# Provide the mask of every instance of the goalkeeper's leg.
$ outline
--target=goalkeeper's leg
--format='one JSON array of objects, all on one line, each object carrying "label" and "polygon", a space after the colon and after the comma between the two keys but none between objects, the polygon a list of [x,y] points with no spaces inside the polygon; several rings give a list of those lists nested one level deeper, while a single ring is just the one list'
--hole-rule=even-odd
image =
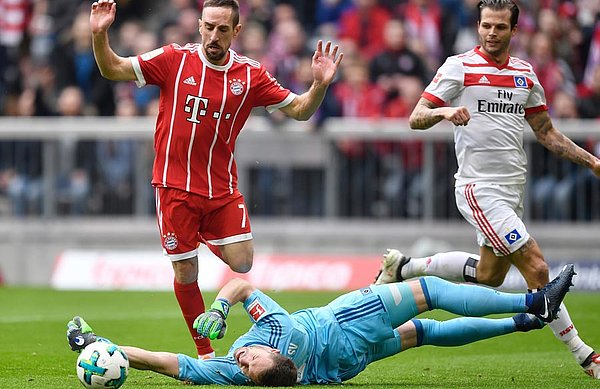
[{"label": "goalkeeper's leg", "polygon": [[388,339],[373,347],[372,361],[382,359],[414,347],[425,345],[444,346],[459,346],[494,337],[517,332],[525,332],[535,329],[543,328],[544,323],[531,314],[520,313],[511,318],[494,319],[465,317],[453,319],[446,321],[439,321],[428,319],[413,319],[396,328],[394,338]]}]

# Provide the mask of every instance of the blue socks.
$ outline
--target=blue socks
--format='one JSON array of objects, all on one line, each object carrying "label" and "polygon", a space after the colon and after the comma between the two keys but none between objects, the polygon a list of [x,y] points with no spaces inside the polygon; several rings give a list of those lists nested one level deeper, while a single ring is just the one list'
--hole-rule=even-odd
[{"label": "blue socks", "polygon": [[439,321],[428,319],[413,319],[417,332],[417,346],[425,345],[444,346],[458,346],[468,344],[480,340],[510,333],[517,331],[514,318],[494,319],[471,317],[464,317],[443,321]]}]

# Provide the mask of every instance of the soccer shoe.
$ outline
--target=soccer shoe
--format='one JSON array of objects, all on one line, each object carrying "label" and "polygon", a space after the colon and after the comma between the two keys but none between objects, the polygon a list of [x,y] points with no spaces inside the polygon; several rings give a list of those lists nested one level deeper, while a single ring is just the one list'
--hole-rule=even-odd
[{"label": "soccer shoe", "polygon": [[516,330],[522,332],[527,332],[531,330],[543,328],[546,324],[534,315],[527,313],[520,313],[512,317],[516,325]]},{"label": "soccer shoe", "polygon": [[587,374],[593,378],[600,379],[600,354],[592,352],[581,365],[585,372]]},{"label": "soccer shoe", "polygon": [[401,270],[404,265],[410,261],[410,257],[407,257],[397,249],[387,249],[387,253],[383,255],[380,269],[375,279],[374,285],[378,285],[404,281],[401,275]]},{"label": "soccer shoe", "polygon": [[556,277],[542,288],[540,292],[544,300],[541,309],[536,313],[534,313],[536,317],[545,322],[550,322],[556,319],[561,303],[572,284],[572,279],[575,274],[573,264],[567,264]]},{"label": "soccer shoe", "polygon": [[94,333],[92,329],[81,317],[75,316],[72,320],[67,323],[67,337],[70,348],[74,351],[79,352],[85,348],[88,345],[98,340],[98,337]]}]

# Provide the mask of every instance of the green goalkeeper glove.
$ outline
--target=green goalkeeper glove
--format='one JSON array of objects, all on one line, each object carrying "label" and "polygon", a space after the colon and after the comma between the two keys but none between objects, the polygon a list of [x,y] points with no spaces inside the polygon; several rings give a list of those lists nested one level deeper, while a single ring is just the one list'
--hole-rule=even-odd
[{"label": "green goalkeeper glove", "polygon": [[200,336],[206,337],[212,340],[223,338],[226,332],[226,323],[225,321],[228,315],[230,306],[229,302],[225,299],[216,299],[213,303],[208,311],[203,313],[196,318],[194,322],[193,327]]}]

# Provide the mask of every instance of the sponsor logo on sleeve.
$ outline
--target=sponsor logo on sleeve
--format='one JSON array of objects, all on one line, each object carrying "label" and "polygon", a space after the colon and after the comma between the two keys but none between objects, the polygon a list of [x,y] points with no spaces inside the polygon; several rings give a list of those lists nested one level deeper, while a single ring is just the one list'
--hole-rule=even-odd
[{"label": "sponsor logo on sleeve", "polygon": [[263,317],[266,313],[266,311],[262,306],[258,300],[259,299],[256,299],[249,305],[247,310],[248,312],[255,322],[259,321],[261,317]]},{"label": "sponsor logo on sleeve", "polygon": [[144,61],[148,61],[154,58],[163,53],[164,53],[164,49],[162,48],[158,48],[146,53],[145,53],[141,55],[141,59]]}]

